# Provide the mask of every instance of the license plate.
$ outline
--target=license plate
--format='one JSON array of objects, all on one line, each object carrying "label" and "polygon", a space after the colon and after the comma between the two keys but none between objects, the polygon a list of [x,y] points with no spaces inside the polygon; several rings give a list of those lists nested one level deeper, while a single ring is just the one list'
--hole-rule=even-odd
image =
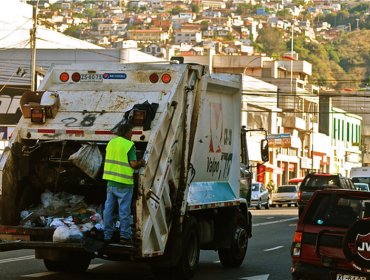
[{"label": "license plate", "polygon": [[101,74],[89,73],[91,74],[81,74],[81,78],[80,81],[83,82],[91,82],[102,81],[103,79],[103,75]]},{"label": "license plate", "polygon": [[367,280],[366,277],[362,276],[358,276],[346,274],[337,274],[336,279],[337,280]]}]

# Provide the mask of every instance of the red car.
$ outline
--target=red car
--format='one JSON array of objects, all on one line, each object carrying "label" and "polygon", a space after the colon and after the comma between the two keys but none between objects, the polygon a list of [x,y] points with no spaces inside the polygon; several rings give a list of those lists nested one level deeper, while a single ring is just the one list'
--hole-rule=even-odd
[{"label": "red car", "polygon": [[291,272],[293,280],[305,279],[324,280],[370,280],[370,192],[342,189],[326,189],[315,191],[300,217],[295,231],[291,248],[291,253],[292,261]]}]

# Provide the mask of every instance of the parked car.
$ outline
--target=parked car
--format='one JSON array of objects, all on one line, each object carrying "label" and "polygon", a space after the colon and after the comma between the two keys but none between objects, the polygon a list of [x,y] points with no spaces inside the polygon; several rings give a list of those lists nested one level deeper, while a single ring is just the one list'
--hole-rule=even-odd
[{"label": "parked car", "polygon": [[344,189],[326,189],[316,191],[300,217],[294,235],[291,248],[291,254],[292,262],[291,269],[292,279],[295,280],[301,279],[330,280],[370,280],[370,192]]},{"label": "parked car", "polygon": [[302,182],[299,189],[298,196],[298,212],[300,216],[305,206],[311,197],[314,191],[321,189],[328,188],[351,189],[355,189],[354,185],[350,178],[344,177],[340,174],[320,173],[310,173],[305,176]]},{"label": "parked car", "polygon": [[252,207],[256,207],[256,209],[261,209],[263,205],[266,208],[264,209],[269,209],[269,193],[267,189],[265,187],[263,183],[257,182],[253,182],[252,185],[251,201],[250,206]]},{"label": "parked car", "polygon": [[293,205],[297,207],[298,206],[297,202],[298,198],[298,186],[296,185],[282,185],[278,187],[276,192],[272,194],[270,206],[274,207],[277,205],[280,207],[285,204],[289,206]]},{"label": "parked car", "polygon": [[302,182],[304,178],[305,177],[299,177],[295,178],[292,178],[288,180],[288,184],[291,185],[297,185],[298,187],[299,189],[299,187]]},{"label": "parked car", "polygon": [[355,181],[354,185],[357,190],[368,191],[370,191],[369,189],[369,185],[366,183],[356,183]]},{"label": "parked car", "polygon": [[240,197],[247,199],[248,207],[250,207],[251,199],[251,192],[252,178],[252,174],[249,170],[248,168],[242,167],[240,169]]}]

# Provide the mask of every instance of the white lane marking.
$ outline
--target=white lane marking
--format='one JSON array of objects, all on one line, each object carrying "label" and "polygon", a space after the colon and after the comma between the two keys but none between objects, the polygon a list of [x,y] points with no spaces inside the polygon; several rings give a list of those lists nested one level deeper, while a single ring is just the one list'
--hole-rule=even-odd
[{"label": "white lane marking", "polygon": [[274,219],[276,217],[268,217],[265,219]]},{"label": "white lane marking", "polygon": [[25,275],[20,276],[22,277],[28,277],[35,278],[51,275],[59,273],[57,272],[42,272],[38,273],[31,274]]},{"label": "white lane marking", "polygon": [[102,263],[98,264],[90,264],[88,268],[90,270],[94,269],[104,264]]},{"label": "white lane marking", "polygon": [[242,280],[267,280],[269,278],[269,274],[265,274],[263,275],[259,275],[247,277],[239,278]]},{"label": "white lane marking", "polygon": [[278,246],[276,247],[275,247],[263,250],[266,251],[264,252],[276,250],[285,247],[283,246]]},{"label": "white lane marking", "polygon": [[254,227],[259,226],[272,224],[277,223],[285,222],[287,221],[298,220],[298,217],[294,217],[294,218],[283,219],[274,221],[264,222],[256,224],[253,224]]},{"label": "white lane marking", "polygon": [[33,255],[27,255],[29,256],[25,256],[13,258],[4,259],[0,260],[0,264],[5,263],[13,262],[18,261],[33,259],[36,257]]},{"label": "white lane marking", "polygon": [[[23,277],[30,277],[34,278],[46,276],[54,274],[56,274],[59,272],[52,272],[46,271],[48,272],[42,272],[25,275],[20,276]],[[90,270],[100,266],[104,264],[102,263],[100,264],[93,264],[89,265],[88,269]]]}]

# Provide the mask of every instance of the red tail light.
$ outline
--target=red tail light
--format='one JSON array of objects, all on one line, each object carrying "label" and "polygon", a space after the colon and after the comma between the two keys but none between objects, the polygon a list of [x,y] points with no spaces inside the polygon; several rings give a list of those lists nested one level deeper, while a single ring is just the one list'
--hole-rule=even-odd
[{"label": "red tail light", "polygon": [[81,78],[81,75],[77,72],[76,72],[72,74],[72,77],[71,77],[74,82],[79,82]]},{"label": "red tail light", "polygon": [[297,196],[298,194],[298,200],[297,198],[298,202],[301,202],[302,192],[300,191],[299,190]]},{"label": "red tail light", "polygon": [[157,83],[159,81],[159,77],[157,73],[154,73],[150,75],[149,78],[150,82],[155,83]]},{"label": "red tail light", "polygon": [[302,232],[298,231],[297,230],[294,234],[293,238],[293,242],[297,243],[301,243],[302,241]]},{"label": "red tail light", "polygon": [[167,84],[168,83],[171,81],[171,77],[170,74],[163,74],[161,78],[162,82]]},{"label": "red tail light", "polygon": [[64,72],[60,74],[60,81],[65,82],[67,82],[69,79],[69,74],[66,72]]},{"label": "red tail light", "polygon": [[293,240],[293,241],[291,249],[291,255],[294,256],[298,257],[300,256],[301,248],[302,236],[302,232],[297,231],[294,233]]}]

